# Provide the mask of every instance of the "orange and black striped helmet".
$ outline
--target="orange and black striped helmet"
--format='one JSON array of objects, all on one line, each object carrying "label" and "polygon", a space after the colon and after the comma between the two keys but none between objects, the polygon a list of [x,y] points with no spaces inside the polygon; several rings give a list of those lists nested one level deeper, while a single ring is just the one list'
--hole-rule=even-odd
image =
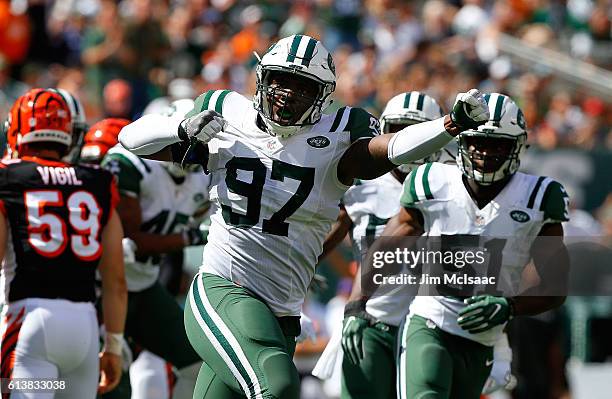
[{"label": "orange and black striped helmet", "polygon": [[100,162],[109,149],[118,143],[118,135],[122,128],[130,123],[130,120],[119,118],[106,118],[92,125],[85,135],[84,140],[84,144],[81,150],[81,155],[80,160],[86,162]]},{"label": "orange and black striped helmet", "polygon": [[61,95],[51,90],[37,88],[30,90],[16,100],[9,112],[6,129],[7,135],[8,157],[13,158],[17,157],[19,146],[23,144],[38,142],[49,142],[60,143],[69,148],[72,142],[72,130],[70,109]]}]

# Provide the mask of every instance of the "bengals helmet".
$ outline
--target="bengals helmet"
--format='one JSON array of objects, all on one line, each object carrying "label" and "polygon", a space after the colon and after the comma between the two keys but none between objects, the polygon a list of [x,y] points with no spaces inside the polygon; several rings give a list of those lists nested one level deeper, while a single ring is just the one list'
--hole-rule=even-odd
[{"label": "bengals helmet", "polygon": [[7,157],[17,159],[19,147],[24,144],[40,142],[50,142],[62,144],[68,150],[72,142],[72,124],[70,109],[61,95],[49,90],[37,88],[29,91],[17,99],[11,108],[6,122],[7,146]]},{"label": "bengals helmet", "polygon": [[118,135],[122,128],[130,123],[128,119],[114,118],[107,118],[95,123],[87,132],[84,137],[84,143],[80,153],[80,160],[84,162],[97,163],[101,162],[108,150],[118,143]]}]

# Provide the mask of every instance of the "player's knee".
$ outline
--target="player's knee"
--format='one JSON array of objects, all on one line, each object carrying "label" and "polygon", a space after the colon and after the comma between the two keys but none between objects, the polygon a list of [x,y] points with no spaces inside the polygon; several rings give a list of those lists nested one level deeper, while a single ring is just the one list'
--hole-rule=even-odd
[{"label": "player's knee", "polygon": [[300,395],[300,386],[299,377],[296,369],[288,355],[284,353],[271,356],[264,360],[262,366],[268,387],[266,397],[270,399],[298,399]]},{"label": "player's knee", "polygon": [[[425,344],[420,348],[421,352],[420,357],[422,361],[411,364],[407,367],[408,373],[413,375],[409,378],[418,380],[418,385],[427,387],[436,392],[441,392],[448,391],[452,377],[452,359],[446,349],[436,344]],[[412,368],[417,373],[409,373]]]}]

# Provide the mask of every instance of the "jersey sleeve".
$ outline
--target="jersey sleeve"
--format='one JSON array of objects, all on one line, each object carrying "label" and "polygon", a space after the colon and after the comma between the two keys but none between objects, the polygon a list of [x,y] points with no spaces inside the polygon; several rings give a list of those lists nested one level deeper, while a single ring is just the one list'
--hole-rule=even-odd
[{"label": "jersey sleeve", "polygon": [[116,176],[116,185],[120,194],[126,195],[132,197],[138,197],[140,194],[140,185],[143,178],[143,174],[135,164],[127,157],[119,153],[109,153],[103,160],[102,166]]},{"label": "jersey sleeve", "polygon": [[350,108],[350,112],[348,122],[345,129],[349,131],[351,144],[360,139],[368,139],[380,135],[380,125],[378,119],[362,108]]},{"label": "jersey sleeve", "polygon": [[406,208],[410,208],[419,207],[416,205],[428,200],[432,200],[438,196],[433,194],[439,194],[440,188],[440,184],[434,178],[438,173],[437,168],[433,167],[434,163],[428,163],[419,166],[411,171],[404,181],[402,194],[400,198],[400,205]]},{"label": "jersey sleeve", "polygon": [[196,98],[193,110],[187,113],[186,118],[197,114],[205,110],[212,110],[217,112],[223,115],[223,105],[228,95],[233,92],[230,90],[210,90],[205,92]]},{"label": "jersey sleeve", "polygon": [[540,211],[544,212],[544,223],[557,223],[564,222],[569,220],[569,211],[568,207],[569,203],[569,197],[564,187],[558,181],[553,181],[548,184],[544,193],[540,207]]}]

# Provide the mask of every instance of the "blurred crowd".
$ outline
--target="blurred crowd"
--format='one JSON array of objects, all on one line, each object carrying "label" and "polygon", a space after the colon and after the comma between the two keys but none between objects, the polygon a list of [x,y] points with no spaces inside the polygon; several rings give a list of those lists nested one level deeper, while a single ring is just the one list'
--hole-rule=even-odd
[{"label": "blurred crowd", "polygon": [[611,24],[612,7],[607,0],[443,0],[413,1],[391,0],[80,0],[0,0],[0,114],[5,115],[7,106],[29,86],[58,86],[78,95],[85,104],[88,118],[94,121],[104,116],[135,118],[149,105],[154,110],[177,98],[192,97],[210,88],[229,88],[247,95],[254,92],[254,52],[262,54],[275,39],[291,34],[304,33],[320,38],[334,54],[338,78],[335,107],[345,104],[365,107],[377,115],[389,98],[400,91],[421,90],[431,94],[448,107],[453,102],[455,93],[473,87],[510,94],[524,108],[532,142],[546,149],[568,146],[590,149],[612,146],[610,100],[595,96],[587,87],[576,87],[557,77],[549,68],[521,68],[495,47],[499,32],[511,35],[529,45],[549,48],[606,69],[612,65]]},{"label": "blurred crowd", "polygon": [[[255,52],[262,55],[277,38],[301,32],[321,39],[334,56],[338,80],[333,107],[348,105],[365,107],[377,116],[391,96],[407,90],[424,91],[438,99],[446,109],[453,103],[455,94],[475,86],[486,92],[502,92],[511,95],[524,110],[532,144],[544,150],[568,147],[590,150],[612,149],[612,98],[599,96],[587,87],[577,86],[534,61],[532,66],[519,65],[499,48],[496,38],[505,33],[518,39],[525,45],[550,49],[608,71],[612,68],[612,4],[607,0],[305,0],[0,0],[0,119],[4,119],[12,102],[30,87],[60,87],[76,95],[83,101],[90,124],[106,116],[133,119],[148,111],[161,110],[175,99],[195,97],[208,89],[231,89],[250,96],[255,90]],[[350,251],[347,245],[328,259],[327,294],[306,304],[320,331],[331,331],[339,319],[351,286]],[[597,212],[598,222],[589,214],[583,215],[581,228],[601,234],[612,234],[612,197],[610,193]],[[321,352],[326,341],[300,347],[302,359]],[[548,384],[565,391],[567,382],[552,383],[553,377],[542,378]],[[551,334],[557,344],[560,329],[555,327]],[[564,359],[548,363],[562,367]]]}]

